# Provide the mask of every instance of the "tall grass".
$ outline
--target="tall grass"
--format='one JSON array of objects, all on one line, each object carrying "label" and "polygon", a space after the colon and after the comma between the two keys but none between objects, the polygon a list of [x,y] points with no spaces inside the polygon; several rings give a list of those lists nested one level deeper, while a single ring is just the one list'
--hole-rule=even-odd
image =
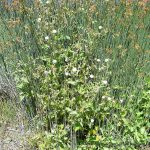
[{"label": "tall grass", "polygon": [[[14,3],[10,9],[5,8],[1,15],[2,21],[11,37],[10,40],[5,41],[5,50],[2,54],[9,69],[13,71],[13,75],[17,83],[17,86],[20,93],[20,100],[24,102],[27,112],[32,119],[38,121],[38,127],[47,132],[39,134],[34,140],[39,149],[55,149],[59,148],[66,149],[107,149],[124,149],[129,148],[133,149],[147,142],[148,129],[147,124],[148,120],[144,116],[148,114],[147,110],[149,107],[148,98],[143,105],[143,100],[144,78],[149,76],[149,42],[149,3],[139,2],[129,2],[123,1],[116,5],[113,1],[108,2],[100,0],[72,1],[56,1],[50,0],[49,3],[42,3],[36,1],[29,6],[25,1],[18,3]],[[147,113],[145,115],[142,106],[148,105],[145,109]],[[41,144],[38,144],[39,140]]]}]

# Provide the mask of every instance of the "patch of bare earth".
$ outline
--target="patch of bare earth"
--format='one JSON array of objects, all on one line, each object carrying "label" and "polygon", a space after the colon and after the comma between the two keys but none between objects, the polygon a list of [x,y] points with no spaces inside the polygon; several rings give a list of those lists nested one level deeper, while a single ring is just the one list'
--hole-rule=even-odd
[{"label": "patch of bare earth", "polygon": [[146,146],[141,149],[142,150],[150,150],[150,146]]},{"label": "patch of bare earth", "polygon": [[[8,114],[8,117],[6,113],[5,116],[3,111],[0,111],[1,115],[0,113],[0,150],[31,150],[28,145],[28,138],[31,134],[31,133],[27,128],[27,126],[24,117],[21,113],[21,111],[16,111],[18,112],[14,113],[15,117],[14,115],[13,117]],[[12,108],[13,109],[14,108],[10,107],[10,112]]]}]

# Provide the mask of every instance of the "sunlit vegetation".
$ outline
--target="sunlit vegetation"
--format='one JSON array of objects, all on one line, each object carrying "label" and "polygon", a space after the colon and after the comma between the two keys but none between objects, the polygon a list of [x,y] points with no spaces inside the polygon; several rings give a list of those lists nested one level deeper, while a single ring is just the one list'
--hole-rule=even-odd
[{"label": "sunlit vegetation", "polygon": [[150,77],[149,70],[150,66],[149,39],[150,23],[149,2],[143,1],[134,2],[123,0],[117,3],[112,0],[67,0],[59,1],[55,0],[27,2],[27,0],[14,1],[12,4],[3,4],[3,10],[0,14],[2,28],[0,32],[7,37],[0,39],[3,44],[0,48],[0,54],[3,58],[2,65],[2,69],[6,69],[7,74],[11,74],[15,81],[18,93],[19,101],[24,107],[28,118],[34,125],[36,132],[29,141],[32,147],[42,150],[49,150],[58,149],[67,150],[71,149],[86,150],[130,150],[139,149],[140,146],[147,145],[149,141],[150,128]]}]

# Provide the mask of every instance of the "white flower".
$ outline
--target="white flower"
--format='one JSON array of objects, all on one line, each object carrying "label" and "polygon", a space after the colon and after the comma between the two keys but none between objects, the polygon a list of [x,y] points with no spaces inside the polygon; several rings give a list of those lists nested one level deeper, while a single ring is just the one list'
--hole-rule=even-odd
[{"label": "white flower", "polygon": [[135,96],[133,95],[129,96],[132,98]]},{"label": "white flower", "polygon": [[66,56],[65,61],[66,62],[70,61],[69,60]]},{"label": "white flower", "polygon": [[102,96],[102,99],[105,99],[106,97],[107,96]]},{"label": "white flower", "polygon": [[95,61],[99,62],[102,60],[98,59]]},{"label": "white flower", "polygon": [[90,78],[93,79],[94,77],[93,73],[92,75],[91,73]]},{"label": "white flower", "polygon": [[51,2],[48,0],[46,2],[46,4],[49,4]]},{"label": "white flower", "polygon": [[110,59],[105,59],[105,62],[108,62],[109,60]]},{"label": "white flower", "polygon": [[47,77],[48,74],[48,71],[44,71],[44,73]]},{"label": "white flower", "polygon": [[39,18],[38,17],[37,22],[41,22],[41,18]]},{"label": "white flower", "polygon": [[84,11],[85,10],[82,6],[81,10]]},{"label": "white flower", "polygon": [[49,36],[47,36],[46,35],[45,40],[49,40]]},{"label": "white flower", "polygon": [[103,80],[102,82],[105,86],[106,85],[108,84],[107,80]]},{"label": "white flower", "polygon": [[107,98],[110,102],[111,98],[110,97]]},{"label": "white flower", "polygon": [[97,27],[101,30],[103,27],[101,26]]},{"label": "white flower", "polygon": [[91,123],[95,122],[94,121],[94,119],[91,119]]},{"label": "white flower", "polygon": [[52,135],[55,131],[54,129],[51,129],[51,130]]},{"label": "white flower", "polygon": [[101,68],[100,66],[98,70],[101,71],[105,69],[105,67],[103,65]]},{"label": "white flower", "polygon": [[44,2],[41,0],[38,1],[42,4]]},{"label": "white flower", "polygon": [[77,72],[77,68],[74,67],[72,70],[72,72]]},{"label": "white flower", "polygon": [[55,34],[57,33],[57,30],[52,30],[52,33]]},{"label": "white flower", "polygon": [[50,71],[46,71],[48,70],[44,71],[45,76],[47,76],[52,72]]},{"label": "white flower", "polygon": [[122,99],[120,99],[120,101],[122,104],[124,100]]},{"label": "white flower", "polygon": [[65,72],[65,75],[68,76],[69,76],[69,72]]},{"label": "white flower", "polygon": [[55,64],[57,63],[57,60],[53,60],[52,63]]}]

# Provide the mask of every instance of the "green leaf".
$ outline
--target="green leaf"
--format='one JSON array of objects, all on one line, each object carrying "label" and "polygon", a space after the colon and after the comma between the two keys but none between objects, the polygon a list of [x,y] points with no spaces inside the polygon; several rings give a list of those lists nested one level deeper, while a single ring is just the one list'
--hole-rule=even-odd
[{"label": "green leaf", "polygon": [[144,127],[143,126],[140,130],[141,134],[145,134],[146,132],[146,131]]},{"label": "green leaf", "polygon": [[122,120],[126,126],[127,124],[128,126],[129,121],[125,118],[123,118]]},{"label": "green leaf", "polygon": [[22,77],[21,80],[22,81],[25,83],[29,83],[27,78],[26,77]]},{"label": "green leaf", "polygon": [[69,37],[71,36],[69,36],[64,37],[68,40],[72,39]]},{"label": "green leaf", "polygon": [[75,124],[74,130],[77,131],[82,129],[82,127],[80,123],[79,122]]},{"label": "green leaf", "polygon": [[76,85],[78,83],[75,81],[68,81],[67,83],[71,85]]},{"label": "green leaf", "polygon": [[103,150],[110,150],[110,148],[104,147]]},{"label": "green leaf", "polygon": [[69,112],[73,111],[68,107],[66,107],[66,110]]},{"label": "green leaf", "polygon": [[70,114],[73,115],[77,115],[78,114],[77,111],[71,111]]}]

